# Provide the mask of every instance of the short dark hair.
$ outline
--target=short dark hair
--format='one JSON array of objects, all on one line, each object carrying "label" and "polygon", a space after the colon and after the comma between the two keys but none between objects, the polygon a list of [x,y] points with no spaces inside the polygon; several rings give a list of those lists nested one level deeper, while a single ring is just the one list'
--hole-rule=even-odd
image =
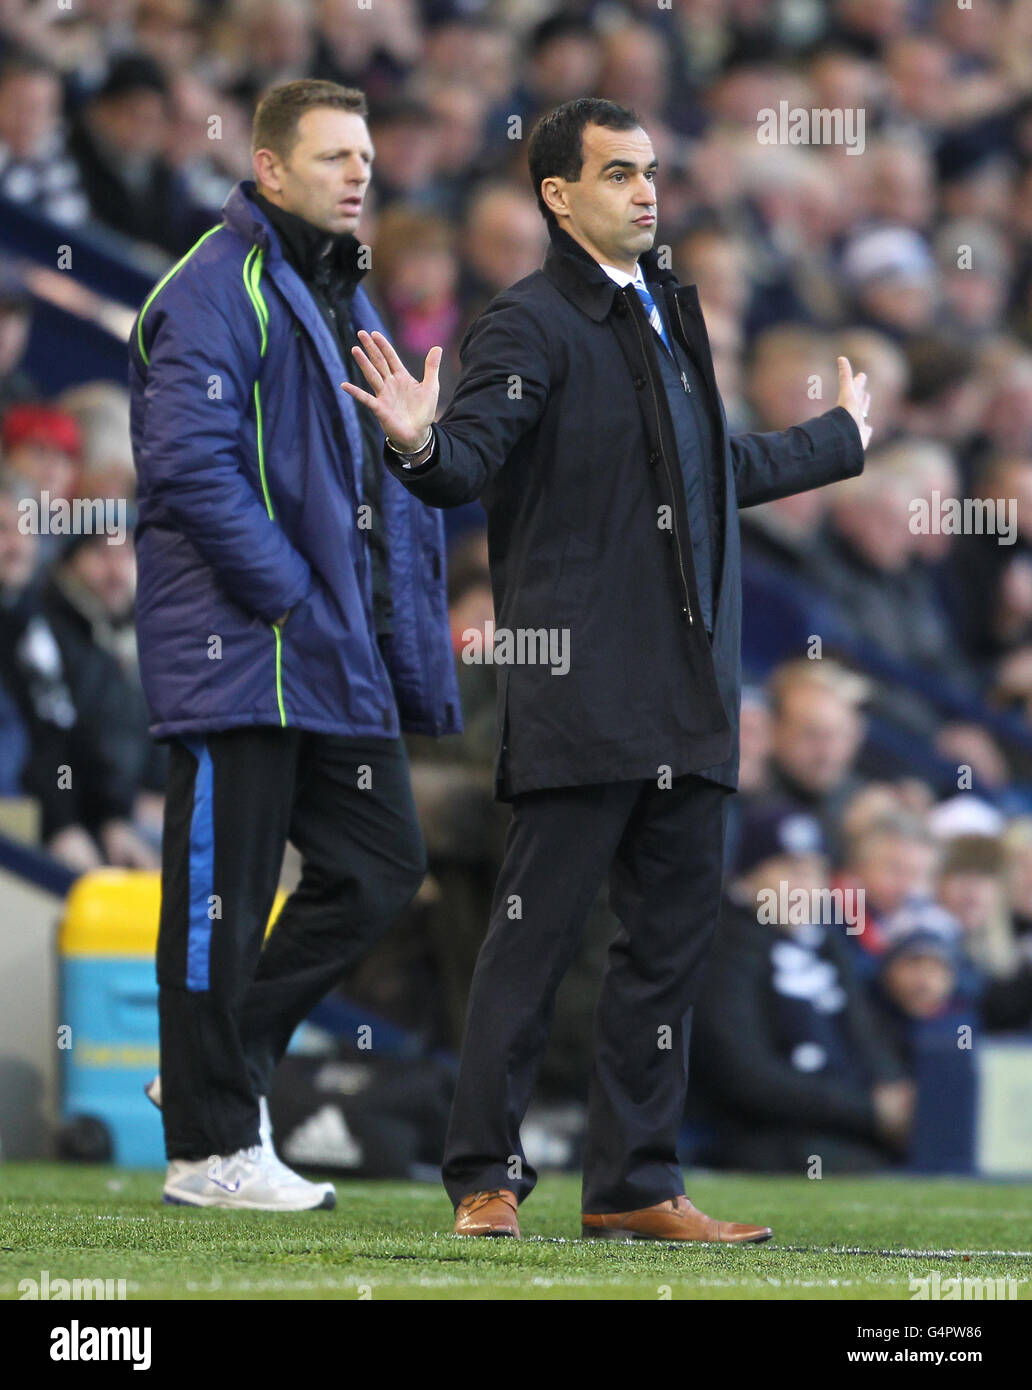
[{"label": "short dark hair", "polygon": [[299,119],[307,110],[326,107],[348,111],[365,118],[368,113],[366,98],[360,90],[328,81],[313,79],[302,79],[274,86],[260,101],[254,116],[252,135],[252,151],[268,148],[284,159],[289,156],[297,140]]},{"label": "short dark hair", "polygon": [[532,130],[528,145],[528,160],[531,180],[540,210],[549,226],[555,225],[555,218],[545,203],[541,193],[541,183],[545,178],[560,177],[572,182],[578,181],[583,165],[583,133],[586,126],[595,125],[619,131],[634,129],[641,125],[640,119],[632,109],[604,99],[585,97],[566,102],[540,119]]}]

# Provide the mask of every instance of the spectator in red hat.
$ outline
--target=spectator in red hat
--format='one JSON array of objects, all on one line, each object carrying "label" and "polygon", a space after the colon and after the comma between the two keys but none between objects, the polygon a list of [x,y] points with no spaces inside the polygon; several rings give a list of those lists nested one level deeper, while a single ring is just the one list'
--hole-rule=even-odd
[{"label": "spectator in red hat", "polygon": [[[64,534],[50,530],[48,508],[55,501],[72,501],[77,492],[81,454],[81,431],[74,417],[45,403],[25,403],[12,406],[7,412],[0,427],[0,477],[19,498],[19,525],[25,526],[27,515],[37,539],[36,555],[37,575],[47,571],[58,557],[67,539]],[[35,515],[25,510],[30,505]]]},{"label": "spectator in red hat", "polygon": [[81,454],[81,431],[74,417],[49,405],[28,403],[12,406],[4,417],[0,439],[2,445],[4,471],[21,479],[38,499],[44,491],[51,497],[70,500],[74,497]]}]

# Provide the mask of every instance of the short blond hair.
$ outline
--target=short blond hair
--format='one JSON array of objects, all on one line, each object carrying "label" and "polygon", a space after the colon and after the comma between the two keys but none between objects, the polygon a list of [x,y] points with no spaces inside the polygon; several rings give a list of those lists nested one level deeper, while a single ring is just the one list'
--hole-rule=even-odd
[{"label": "short blond hair", "polygon": [[772,673],[767,683],[772,712],[776,715],[781,713],[789,692],[796,688],[807,687],[832,693],[856,709],[860,708],[871,694],[870,682],[863,676],[832,659],[811,660],[806,658],[799,658],[781,664]]}]

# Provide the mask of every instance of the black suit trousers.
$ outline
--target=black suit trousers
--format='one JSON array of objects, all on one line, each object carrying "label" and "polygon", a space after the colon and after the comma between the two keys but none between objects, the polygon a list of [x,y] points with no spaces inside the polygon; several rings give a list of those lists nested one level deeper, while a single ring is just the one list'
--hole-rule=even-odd
[{"label": "black suit trousers", "polygon": [[477,961],[469,1001],[460,1070],[444,1156],[443,1181],[454,1205],[472,1191],[509,1187],[521,1201],[533,1189],[537,1177],[521,1146],[519,1128],[529,1103],[551,1023],[556,991],[575,951],[589,908],[608,873],[611,906],[621,925],[611,945],[595,1014],[582,1199],[584,1213],[622,1213],[670,1198],[684,1192],[676,1145],[686,1097],[688,1035],[694,991],[717,921],[722,883],[724,828],[728,788],[689,774],[671,782],[622,782],[526,793],[515,797],[504,860],[495,892],[489,929]]}]

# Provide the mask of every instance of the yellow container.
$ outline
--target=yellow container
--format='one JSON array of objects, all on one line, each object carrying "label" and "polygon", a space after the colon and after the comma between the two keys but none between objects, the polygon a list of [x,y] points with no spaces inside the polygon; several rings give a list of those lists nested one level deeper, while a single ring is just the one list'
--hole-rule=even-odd
[{"label": "yellow container", "polygon": [[[68,896],[58,938],[59,951],[62,956],[153,957],[156,952],[161,896],[160,873],[116,868],[102,868],[84,875],[77,880]],[[268,925],[272,925],[287,895],[278,891]]]},{"label": "yellow container", "polygon": [[[91,872],[77,880],[68,897],[58,937],[61,990],[62,1112],[65,1118],[87,1114],[105,1123],[111,1137],[116,1162],[130,1166],[160,1167],[164,1161],[161,1124],[143,1089],[159,1068],[158,994],[155,964],[161,894],[159,873],[109,868]],[[285,894],[277,894],[270,923],[280,911]]]}]

